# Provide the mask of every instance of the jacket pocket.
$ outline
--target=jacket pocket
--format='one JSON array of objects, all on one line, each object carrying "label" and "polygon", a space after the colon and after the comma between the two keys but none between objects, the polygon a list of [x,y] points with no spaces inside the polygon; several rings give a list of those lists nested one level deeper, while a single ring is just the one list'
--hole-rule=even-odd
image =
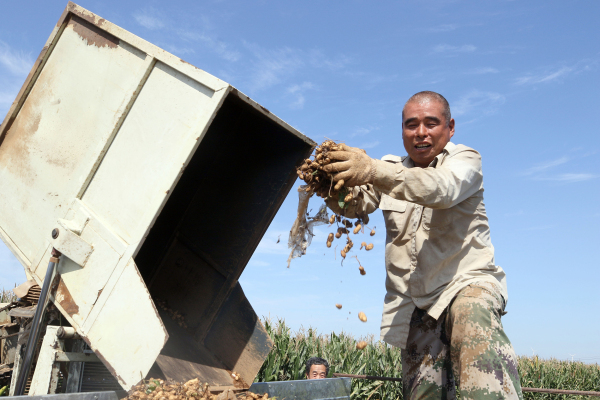
[{"label": "jacket pocket", "polygon": [[386,211],[392,211],[404,213],[406,211],[407,203],[406,201],[400,200],[395,199],[386,194],[382,194],[379,206],[380,209]]},{"label": "jacket pocket", "polygon": [[445,227],[449,225],[453,222],[453,215],[456,211],[451,208],[443,209],[435,209],[424,207],[423,210],[423,228],[427,230],[441,228]]},{"label": "jacket pocket", "polygon": [[380,200],[379,207],[383,212],[389,240],[393,240],[393,238],[397,236],[398,232],[403,231],[406,219],[406,211],[408,203],[407,201],[395,199],[383,193]]}]

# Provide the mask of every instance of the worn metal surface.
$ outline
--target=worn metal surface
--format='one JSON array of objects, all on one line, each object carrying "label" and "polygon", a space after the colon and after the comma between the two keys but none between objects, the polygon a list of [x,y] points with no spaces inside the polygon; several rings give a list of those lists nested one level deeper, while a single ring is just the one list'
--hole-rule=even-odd
[{"label": "worn metal surface", "polygon": [[249,390],[250,392],[262,395],[268,392],[269,398],[274,397],[279,399],[294,400],[322,400],[345,399],[350,399],[351,389],[351,378],[330,378],[328,379],[298,380],[297,381],[265,382],[253,383]]},{"label": "worn metal surface", "polygon": [[[36,307],[32,322],[23,360],[23,365],[18,373],[18,378],[16,384],[15,395],[23,395],[25,392],[25,388],[33,360],[35,350],[41,331],[42,319],[49,301],[49,294],[56,272],[56,265],[61,254],[53,248],[45,275],[39,301]],[[51,336],[54,335],[54,339],[51,338],[47,340],[55,340],[56,332],[49,327],[47,331]],[[47,393],[47,387],[44,393]]]},{"label": "worn metal surface", "polygon": [[[60,349],[59,342],[57,335],[58,326],[47,326],[45,334],[39,351],[39,355],[28,395],[41,395],[50,393],[54,393],[50,389],[57,386],[51,384],[51,379],[57,351]],[[19,395],[17,391],[15,395]]]},{"label": "worn metal surface", "polygon": [[[44,275],[52,246],[63,251],[54,301],[60,311],[126,390],[147,374],[171,334],[193,347],[193,351],[181,351],[180,346],[169,346],[158,360],[182,377],[201,377],[217,386],[248,385],[231,379],[231,369],[241,374],[243,382],[252,382],[272,343],[236,282],[295,180],[294,168],[316,144],[226,83],[80,7],[69,2],[0,128],[0,236],[39,285]],[[179,311],[184,324],[172,323],[168,310],[157,311],[153,300],[161,300],[167,309]],[[234,195],[217,195],[230,192],[234,186],[236,193],[244,193],[243,203]]]},{"label": "worn metal surface", "polygon": [[58,362],[101,362],[99,358],[95,355],[91,353],[81,353],[69,352],[57,351],[55,354],[55,361]]},{"label": "worn metal surface", "polygon": [[[83,367],[83,362],[70,362],[69,367],[65,393],[75,393],[79,392],[80,385]],[[85,346],[84,340],[79,339],[73,341],[71,352],[74,353],[82,353]]]},{"label": "worn metal surface", "polygon": [[[123,391],[104,391],[102,392],[74,393],[68,393],[48,395],[42,395],[28,396],[26,400],[118,400],[126,397],[126,393]],[[6,400],[14,400],[23,399],[23,397],[19,396],[8,396],[3,398]]]},{"label": "worn metal surface", "polygon": [[385,377],[379,376],[362,375],[350,374],[334,373],[333,376],[336,377],[354,378],[357,379],[376,380],[387,381],[402,382],[402,378]]}]

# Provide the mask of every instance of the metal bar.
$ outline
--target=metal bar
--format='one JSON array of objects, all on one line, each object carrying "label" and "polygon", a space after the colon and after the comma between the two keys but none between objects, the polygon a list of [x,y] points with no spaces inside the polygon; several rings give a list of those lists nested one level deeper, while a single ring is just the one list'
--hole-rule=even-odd
[{"label": "metal bar", "polygon": [[69,352],[57,351],[55,355],[55,361],[60,362],[102,362],[95,354],[89,353],[79,353]]},{"label": "metal bar", "polygon": [[586,391],[566,390],[554,389],[532,388],[522,388],[522,392],[535,392],[540,393],[559,394],[574,395],[578,395],[591,396],[600,397],[600,392],[592,391]]},{"label": "metal bar", "polygon": [[377,376],[361,375],[349,374],[333,373],[334,378],[335,377],[344,377],[360,379],[374,380],[389,381],[402,382],[402,378],[398,378],[384,377]]},{"label": "metal bar", "polygon": [[51,257],[48,266],[38,304],[32,323],[32,325],[28,341],[22,369],[19,373],[15,393],[16,396],[20,396],[24,394],[25,388],[33,360],[35,348],[39,338],[41,322],[43,315],[49,300],[49,293],[52,282],[61,253],[53,248]]},{"label": "metal bar", "polygon": [[[69,367],[68,376],[66,386],[66,393],[74,393],[79,392],[81,376],[82,375],[83,363],[81,362],[70,362]],[[79,353],[83,352],[84,346],[84,341],[80,339],[74,341],[71,349],[73,353]]]},{"label": "metal bar", "polygon": [[[72,393],[51,394],[45,395],[28,396],[26,400],[118,400],[127,397],[127,392],[123,391],[104,391],[100,392]],[[22,400],[22,397],[11,396],[2,398],[6,400]]]},{"label": "metal bar", "polygon": [[67,339],[81,339],[81,338],[74,328],[70,327],[60,327],[57,332],[57,337],[62,340]]},{"label": "metal bar", "polygon": [[[544,393],[555,394],[578,395],[591,396],[600,397],[600,392],[592,391],[563,390],[559,389],[528,388],[525,387],[521,389],[524,392],[531,392]],[[336,377],[346,377],[360,379],[376,380],[389,381],[396,381],[400,382],[403,380],[400,378],[395,378],[374,376],[362,375],[348,374],[334,373],[333,376]]]},{"label": "metal bar", "polygon": [[5,336],[0,336],[0,340],[1,340],[15,336],[19,335],[19,334],[23,332],[15,332],[17,333],[13,333]]}]

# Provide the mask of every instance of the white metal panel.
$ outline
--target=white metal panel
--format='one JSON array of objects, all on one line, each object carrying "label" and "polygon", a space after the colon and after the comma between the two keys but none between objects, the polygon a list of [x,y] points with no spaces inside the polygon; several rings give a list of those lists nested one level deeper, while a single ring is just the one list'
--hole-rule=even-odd
[{"label": "white metal panel", "polygon": [[213,113],[217,105],[213,97],[215,92],[198,82],[162,63],[157,63],[146,82],[82,199],[89,206],[106,221],[121,238],[130,243],[140,240],[148,229],[157,211],[165,199],[197,143],[200,135]]},{"label": "white metal panel", "polygon": [[91,328],[85,335],[85,339],[98,357],[103,360],[105,364],[127,391],[141,380],[145,376],[159,354],[168,337],[143,281],[132,258],[131,258]]},{"label": "white metal panel", "polygon": [[5,210],[0,215],[0,225],[29,262],[41,251],[58,219],[63,217],[96,162],[124,108],[140,80],[144,64],[139,52],[135,53],[119,45],[96,46],[80,35],[90,31],[82,22],[72,21],[66,27],[0,147],[0,209]]},{"label": "white metal panel", "polygon": [[47,326],[45,335],[42,342],[31,383],[29,392],[29,396],[48,395],[51,381],[51,376],[55,360],[55,356],[59,347],[57,333],[59,326]]}]

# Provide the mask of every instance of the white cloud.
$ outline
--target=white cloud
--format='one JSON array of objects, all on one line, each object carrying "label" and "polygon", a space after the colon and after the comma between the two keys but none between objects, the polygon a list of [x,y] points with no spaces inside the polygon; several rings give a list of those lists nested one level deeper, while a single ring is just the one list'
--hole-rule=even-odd
[{"label": "white cloud", "polygon": [[475,113],[479,116],[494,114],[500,105],[502,105],[505,101],[505,97],[499,93],[493,92],[483,92],[478,90],[474,90],[456,100],[452,107],[452,114],[456,116],[466,115],[468,114]]},{"label": "white cloud", "polygon": [[546,67],[541,69],[537,72],[533,73],[528,73],[514,80],[516,85],[528,85],[554,82],[559,81],[571,75],[575,75],[584,72],[590,71],[595,69],[598,63],[598,60],[591,59],[584,59],[570,66],[554,67],[550,68]]},{"label": "white cloud", "polygon": [[444,44],[434,46],[433,51],[437,53],[465,53],[474,52],[477,48],[473,45],[469,45],[455,46]]},{"label": "white cloud", "polygon": [[379,145],[381,143],[378,141],[375,141],[371,142],[365,143],[357,147],[367,149],[373,148]]},{"label": "white cloud", "polygon": [[333,58],[327,56],[320,50],[315,49],[308,51],[307,57],[311,65],[318,68],[324,67],[333,70],[339,70],[344,68],[351,62],[350,58],[344,55],[338,55]]},{"label": "white cloud", "polygon": [[214,35],[187,30],[180,30],[176,33],[182,38],[190,41],[201,42],[216,53],[225,60],[234,62],[239,60],[241,58],[241,54],[237,50],[232,50],[228,44],[215,38]]},{"label": "white cloud", "polygon": [[594,179],[599,177],[598,175],[587,173],[562,173],[557,175],[542,177],[535,177],[536,180],[552,181],[568,183],[580,182],[589,180]]},{"label": "white cloud", "polygon": [[369,134],[374,131],[379,130],[380,128],[376,126],[370,126],[366,127],[361,127],[356,129],[355,131],[350,134],[350,137],[364,136]]},{"label": "white cloud", "polygon": [[522,77],[517,78],[515,83],[518,85],[531,84],[550,82],[558,79],[574,71],[573,67],[563,67],[555,71],[542,73],[535,75],[530,74]]},{"label": "white cloud", "polygon": [[136,12],[133,16],[137,23],[148,29],[153,30],[160,29],[165,27],[165,23],[157,17],[150,14],[156,14],[156,12],[152,10],[147,10],[145,11],[140,11]]},{"label": "white cloud", "polygon": [[307,67],[320,68],[324,68],[332,70],[339,70],[344,68],[350,61],[350,59],[342,55],[330,57],[318,50],[306,50],[288,47],[284,47],[273,49],[264,48],[254,43],[244,41],[244,45],[251,54],[252,60],[248,82],[251,90],[263,90],[284,82],[287,79],[292,76],[300,69],[306,69]]},{"label": "white cloud", "polygon": [[33,65],[34,61],[30,55],[22,52],[15,51],[6,43],[0,40],[0,64],[11,73],[18,76],[26,76],[30,71]]},{"label": "white cloud", "polygon": [[252,90],[263,90],[280,83],[286,78],[291,75],[299,68],[304,65],[304,63],[301,51],[287,47],[276,49],[265,49],[255,44],[245,42],[246,47],[253,55],[254,59],[252,71],[249,84]]},{"label": "white cloud", "polygon": [[439,33],[440,32],[447,32],[455,30],[458,28],[458,24],[444,24],[434,27],[428,29],[429,32]]},{"label": "white cloud", "polygon": [[481,68],[477,68],[467,71],[467,74],[484,74],[497,73],[500,71],[496,69],[491,67],[483,67]]},{"label": "white cloud", "polygon": [[588,173],[561,173],[545,174],[548,170],[566,163],[571,160],[567,157],[562,157],[557,159],[548,161],[534,166],[522,172],[520,175],[525,176],[529,176],[531,179],[539,181],[550,181],[566,183],[572,183],[590,180],[600,177],[599,175]]},{"label": "white cloud", "polygon": [[569,161],[569,158],[565,157],[560,158],[542,163],[529,168],[520,174],[526,176],[531,175],[542,172],[546,170],[565,163]]},{"label": "white cloud", "polygon": [[287,91],[290,94],[296,99],[290,106],[291,108],[296,109],[302,109],[304,105],[305,101],[304,92],[307,90],[314,89],[315,85],[310,82],[304,82],[300,85],[296,84],[288,88]]}]

